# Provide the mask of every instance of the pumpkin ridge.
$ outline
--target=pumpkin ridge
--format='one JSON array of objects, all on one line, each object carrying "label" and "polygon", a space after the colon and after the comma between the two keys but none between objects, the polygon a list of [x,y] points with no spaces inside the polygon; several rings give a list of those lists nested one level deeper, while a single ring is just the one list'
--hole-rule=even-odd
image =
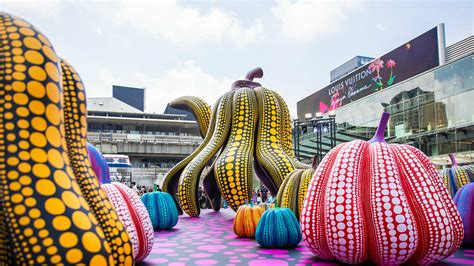
[{"label": "pumpkin ridge", "polygon": [[300,219],[302,211],[303,203],[307,190],[309,186],[312,175],[314,173],[314,169],[310,168],[312,169],[307,169],[303,172],[300,183],[300,186],[298,190],[298,200],[297,198],[298,206],[298,212],[297,219]]},{"label": "pumpkin ridge", "polygon": [[[331,232],[335,229],[347,232],[347,237],[351,236],[354,243],[351,245],[346,241],[341,241],[339,235],[327,234],[326,238],[330,250],[337,250],[340,252],[332,254],[340,261],[353,264],[361,263],[367,253],[364,243],[366,243],[366,237],[365,233],[366,227],[366,222],[363,216],[362,200],[357,193],[361,191],[361,185],[356,178],[343,178],[343,180],[339,180],[338,176],[345,176],[346,169],[344,169],[343,163],[333,164],[326,187],[324,213],[328,214],[325,218],[324,228],[327,232]],[[360,176],[362,171],[362,152],[369,143],[358,140],[345,144],[334,161],[341,162],[345,158],[354,157],[354,177]],[[345,211],[347,206],[356,206],[350,211],[353,213],[350,218],[354,218],[350,225],[342,222],[348,220],[345,214],[339,213],[339,215],[334,212],[341,206],[341,212]],[[353,186],[350,193],[341,188],[332,188],[340,184]],[[356,247],[354,253],[347,252],[349,245]],[[349,200],[353,203],[349,205],[344,204]]]},{"label": "pumpkin ridge", "polygon": [[[299,224],[295,216],[292,216],[290,213],[286,212],[282,212],[283,216],[287,218],[286,219],[282,219],[284,224],[285,224],[284,228],[286,229],[288,241],[293,246],[298,244],[298,239],[301,239],[301,233],[300,228],[295,226],[295,225]],[[293,233],[296,232],[296,234]]]},{"label": "pumpkin ridge", "polygon": [[[301,223],[302,221],[302,229],[305,242],[311,251],[319,257],[329,260],[334,259],[334,256],[329,249],[326,238],[326,232],[324,228],[325,218],[324,212],[320,211],[323,207],[325,203],[325,191],[327,184],[329,175],[339,152],[345,144],[340,144],[330,151],[323,159],[315,171],[311,179],[303,204],[303,209]],[[316,211],[315,221],[311,226],[309,223]],[[314,192],[315,196],[313,198],[310,192]],[[303,219],[305,213],[307,221]],[[311,210],[307,211],[310,206]]]},{"label": "pumpkin ridge", "polygon": [[415,235],[415,240],[414,251],[409,259],[411,261],[418,263],[422,257],[426,256],[430,250],[430,241],[423,241],[429,238],[429,233],[431,230],[429,224],[430,223],[423,214],[428,214],[423,209],[422,200],[419,198],[421,193],[417,193],[411,189],[413,189],[413,184],[407,184],[407,181],[411,175],[410,174],[409,170],[406,166],[407,157],[401,157],[403,153],[403,147],[399,145],[394,145],[390,148],[396,157],[397,163],[400,172],[405,193],[409,202],[409,206],[412,214],[418,213],[422,215],[413,215],[414,226],[416,234]]},{"label": "pumpkin ridge", "polygon": [[[445,208],[441,208],[447,210],[446,214],[451,222],[451,231],[453,235],[453,242],[450,250],[445,254],[450,254],[445,256],[446,257],[454,253],[459,247],[463,239],[464,233],[462,221],[460,216],[447,190],[442,186],[442,182],[439,178],[435,178],[430,181],[435,184],[435,188],[439,189],[436,192],[440,198],[443,198],[438,202]],[[425,167],[425,171],[429,172],[429,177],[438,177],[435,169],[432,163],[426,155],[419,150],[413,147],[408,145],[404,145],[405,148],[412,151],[416,156],[416,157]]]},{"label": "pumpkin ridge", "polygon": [[[419,208],[423,211],[418,215],[414,216],[416,231],[419,235],[415,251],[409,261],[414,263],[427,264],[432,263],[445,257],[449,250],[446,250],[446,247],[451,248],[455,246],[454,242],[448,247],[449,241],[441,241],[445,235],[441,232],[441,228],[450,228],[454,226],[449,213],[445,212],[443,213],[431,207],[437,203],[433,202],[431,206],[428,204],[430,198],[426,197],[430,194],[427,184],[423,190],[417,188],[418,191],[415,195],[414,191],[408,194],[409,196],[410,206]],[[434,191],[432,191],[432,197],[442,206],[446,203],[437,199],[440,198],[439,192],[434,189],[435,180],[430,180],[430,175],[422,174],[429,172],[428,165],[423,163],[409,147],[405,145],[394,145],[393,147],[396,152],[405,175],[414,179],[417,173],[421,174],[416,183],[420,184],[421,177],[426,177],[426,184],[429,181]],[[414,165],[416,165],[423,169],[417,171],[413,168],[409,168],[408,163],[411,159]],[[444,216],[443,223],[435,221],[433,218]],[[440,254],[438,249],[445,248],[444,254]],[[421,198],[413,198],[413,195],[423,197]],[[435,216],[429,220],[428,216]],[[422,209],[427,208],[426,211]]]},{"label": "pumpkin ridge", "polygon": [[372,199],[372,189],[375,189],[373,183],[375,178],[372,174],[373,166],[373,162],[376,161],[374,158],[379,142],[375,142],[366,146],[366,150],[363,152],[362,167],[363,174],[361,174],[361,189],[360,193],[362,201],[362,211],[364,214],[365,219],[364,220],[366,227],[366,231],[367,233],[365,239],[368,248],[365,251],[365,258],[369,258],[374,261],[380,261],[379,255],[380,253],[380,248],[377,244],[378,233],[376,229],[376,213],[371,212],[373,207],[371,203]]},{"label": "pumpkin ridge", "polygon": [[[133,221],[134,220],[138,224],[140,220],[137,213],[136,212],[135,208],[131,205],[131,203],[128,199],[128,197],[123,189],[118,186],[116,186],[118,190],[124,199],[124,201],[130,210],[129,213]],[[144,232],[135,226],[138,237],[138,245],[139,247],[143,247],[145,244],[145,237]],[[145,252],[147,251],[143,249],[144,248],[140,248],[137,253],[136,258],[141,260]]]}]

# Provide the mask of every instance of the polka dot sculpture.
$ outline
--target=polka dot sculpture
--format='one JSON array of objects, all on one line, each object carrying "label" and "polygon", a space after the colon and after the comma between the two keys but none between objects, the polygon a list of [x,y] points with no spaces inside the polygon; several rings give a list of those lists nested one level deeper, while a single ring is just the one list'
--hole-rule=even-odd
[{"label": "polka dot sculpture", "polygon": [[75,69],[66,60],[61,60],[62,77],[64,110],[65,134],[69,157],[76,179],[83,194],[85,199],[89,205],[93,214],[104,231],[106,239],[113,251],[114,258],[116,263],[123,263],[127,259],[129,264],[133,259],[133,252],[130,239],[123,224],[111,205],[104,191],[101,189],[90,163],[87,148],[87,116],[85,90],[81,79]]},{"label": "polka dot sculpture", "polygon": [[281,207],[288,208],[293,211],[298,219],[300,215],[302,208],[304,198],[306,194],[307,189],[311,179],[317,166],[316,157],[313,161],[313,165],[312,168],[306,169],[297,169],[293,171],[288,174],[279,190],[276,198],[277,202],[281,202]]},{"label": "polka dot sculpture", "polygon": [[114,182],[110,184],[103,184],[102,187],[106,193],[118,215],[123,222],[132,240],[135,260],[138,262],[143,260],[148,256],[151,251],[153,246],[154,232],[152,223],[147,210],[137,193],[125,185],[123,184]]},{"label": "polka dot sculpture", "polygon": [[464,227],[464,236],[463,245],[474,245],[474,182],[469,184],[465,185],[458,190],[454,198],[454,202],[456,205],[457,209],[460,214]]},{"label": "polka dot sculpture", "polygon": [[[291,137],[291,120],[288,109],[282,97],[275,92],[265,88],[251,80],[263,77],[263,72],[259,67],[248,73],[245,80],[240,80],[233,83],[232,89],[220,98],[213,107],[210,118],[207,132],[201,145],[189,156],[179,163],[166,174],[162,189],[175,197],[175,201],[189,216],[198,216],[200,211],[197,201],[197,187],[205,166],[211,165],[212,174],[207,173],[203,179],[204,190],[212,202],[218,202],[221,196],[235,212],[246,200],[250,201],[253,175],[255,173],[272,194],[276,194],[285,177],[296,168],[308,168],[310,167],[297,161],[294,154]],[[199,122],[207,119],[198,119]],[[214,210],[220,209],[213,206]]]},{"label": "polka dot sculpture", "polygon": [[174,100],[170,102],[170,106],[174,108],[181,109],[185,110],[192,113],[196,119],[198,124],[201,135],[204,138],[208,130],[211,114],[211,107],[205,101],[198,97],[192,96],[184,96]]},{"label": "polka dot sculpture", "polygon": [[91,144],[87,142],[87,147],[88,155],[92,168],[100,184],[106,184],[110,183],[110,174],[108,165],[106,160],[102,153],[95,147]]},{"label": "polka dot sculpture", "polygon": [[150,192],[143,195],[141,199],[145,206],[148,212],[152,222],[153,228],[155,231],[164,230],[169,230],[173,228],[177,224],[178,220],[178,212],[175,205],[173,200],[170,194],[165,192]]},{"label": "polka dot sculpture", "polygon": [[259,221],[264,211],[262,207],[254,206],[251,202],[250,204],[242,205],[239,208],[234,219],[233,226],[233,231],[236,235],[240,237],[253,238],[255,237],[255,232]]},{"label": "polka dot sculpture", "polygon": [[272,208],[265,211],[259,221],[256,232],[256,240],[262,247],[277,248],[289,248],[297,246],[301,242],[302,236],[299,223],[293,211],[287,208],[281,208],[276,204],[275,208]]},{"label": "polka dot sculpture", "polygon": [[453,198],[456,193],[461,187],[474,181],[474,172],[470,166],[459,166],[455,158],[455,154],[451,153],[449,154],[452,164],[451,168],[444,169],[441,174],[443,179],[443,183],[448,190]]},{"label": "polka dot sculpture", "polygon": [[305,242],[312,252],[321,258],[331,260],[335,259],[348,264],[357,264],[369,261],[378,264],[395,265],[407,262],[414,265],[432,264],[454,253],[459,247],[463,238],[463,228],[461,219],[448,192],[443,186],[432,163],[421,151],[409,145],[387,144],[383,138],[390,114],[384,112],[374,137],[369,142],[357,140],[338,145],[327,154],[318,167],[311,181],[306,194],[301,215],[301,227]]},{"label": "polka dot sculpture", "polygon": [[[74,264],[103,265],[114,264],[129,265],[134,264],[129,237],[97,182],[91,175],[92,171],[85,158],[87,154],[85,147],[85,96],[75,74],[65,72],[61,81],[60,61],[48,39],[29,23],[15,16],[0,12],[0,105],[0,264]],[[65,79],[70,84],[63,90],[63,83]],[[72,124],[71,117],[76,119]]]}]

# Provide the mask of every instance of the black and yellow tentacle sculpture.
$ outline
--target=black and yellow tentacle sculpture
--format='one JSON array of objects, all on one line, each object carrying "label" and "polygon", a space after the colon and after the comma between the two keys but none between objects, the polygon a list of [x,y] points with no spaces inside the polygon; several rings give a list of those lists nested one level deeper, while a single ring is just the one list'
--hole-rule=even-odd
[{"label": "black and yellow tentacle sculpture", "polygon": [[251,197],[252,185],[252,163],[255,137],[254,133],[258,117],[257,102],[254,92],[248,88],[242,88],[235,91],[232,109],[233,118],[231,122],[232,128],[226,145],[222,153],[216,160],[215,173],[215,177],[224,198],[231,208],[235,210],[247,200]]},{"label": "black and yellow tentacle sculpture", "polygon": [[311,168],[303,169],[297,169],[289,173],[280,187],[277,194],[276,200],[280,203],[281,207],[288,208],[292,210],[295,214],[298,219],[299,219],[302,210],[302,206],[309,184],[318,165],[316,156],[313,159]]},{"label": "black and yellow tentacle sculpture", "polygon": [[[262,87],[259,83],[253,81],[254,78],[259,78],[263,77],[263,72],[259,67],[248,73],[244,80],[234,82],[231,92],[227,93],[216,102],[211,116],[207,133],[202,144],[197,150],[174,167],[166,176],[163,186],[164,190],[174,195],[178,190],[179,204],[188,215],[195,216],[200,215],[196,195],[198,182],[202,179],[204,188],[213,205],[213,210],[219,210],[218,199],[222,195],[232,209],[237,210],[246,200],[250,200],[254,172],[268,188],[273,195],[277,194],[279,188],[288,174],[298,168],[304,169],[310,167],[297,161],[294,154],[291,138],[291,120],[287,106],[282,97],[273,91]],[[192,104],[193,98],[183,97],[180,101],[181,105],[176,105],[177,108],[192,110],[197,104]],[[202,177],[201,170],[207,165],[211,165],[210,171]],[[197,118],[201,128],[204,120]]]},{"label": "black and yellow tentacle sculpture", "polygon": [[[222,196],[219,189],[215,174],[215,167],[216,161],[214,161],[202,179],[203,187],[204,191],[210,202],[211,206],[214,211],[219,211],[221,207],[222,200]],[[218,154],[216,157],[220,156]]]},{"label": "black and yellow tentacle sculpture", "polygon": [[[48,39],[26,21],[0,11],[0,204],[0,264],[44,264],[131,265],[133,261],[132,252],[125,249],[129,242],[127,232],[122,230],[119,238],[114,239],[115,243],[109,243],[106,233],[121,228],[118,224],[110,224],[110,228],[99,222],[97,214],[117,217],[109,204],[105,203],[105,207],[97,212],[89,203],[102,200],[95,192],[85,193],[84,182],[77,182],[75,172],[82,171],[85,165],[80,166],[75,164],[83,152],[80,146],[71,147],[74,151],[69,151],[66,141],[75,130],[74,138],[82,142],[79,138],[85,134],[85,121],[74,121],[74,130],[65,130],[69,121],[65,121],[63,114],[79,118],[80,114],[74,112],[86,107],[77,92],[73,87],[66,101],[70,104],[69,110],[63,110],[63,102],[60,61]],[[68,85],[76,86],[68,80]]]},{"label": "black and yellow tentacle sculpture", "polygon": [[256,153],[257,161],[264,172],[268,174],[278,189],[286,176],[295,169],[293,161],[285,152],[282,145],[281,115],[281,110],[277,98],[273,92],[263,87],[259,87],[255,89],[259,107],[259,120],[257,132]]},{"label": "black and yellow tentacle sculpture", "polygon": [[297,169],[307,169],[311,167],[311,166],[303,163],[297,160],[294,150],[293,146],[292,135],[292,122],[291,124],[292,119],[287,105],[283,98],[277,92],[273,92],[276,97],[280,107],[281,117],[281,130],[282,146],[283,150],[288,156],[292,161],[294,165]]},{"label": "black and yellow tentacle sculpture", "polygon": [[291,209],[295,214],[298,219],[301,212],[303,201],[310,181],[314,173],[314,168],[304,169],[297,169],[290,173],[280,188],[277,195],[277,202],[279,202],[282,207]]},{"label": "black and yellow tentacle sculpture", "polygon": [[201,135],[204,138],[207,132],[209,126],[211,114],[211,108],[205,101],[198,97],[192,96],[184,96],[174,100],[170,102],[170,106],[174,108],[186,110],[192,113],[195,117],[198,124]]},{"label": "black and yellow tentacle sculpture", "polygon": [[202,171],[207,164],[216,154],[226,141],[229,132],[230,126],[229,120],[231,119],[232,101],[233,92],[227,92],[220,100],[218,105],[214,131],[210,140],[199,153],[185,168],[181,174],[178,189],[178,195],[181,206],[184,211],[191,216],[198,216],[200,212],[200,209],[197,203],[198,199],[198,184]]},{"label": "black and yellow tentacle sculpture", "polygon": [[174,166],[166,175],[163,182],[162,187],[163,191],[170,193],[175,201],[179,213],[182,214],[183,212],[178,201],[177,195],[179,183],[179,179],[184,169],[204,148],[208,144],[212,137],[214,132],[214,128],[217,114],[217,103],[219,103],[221,99],[220,97],[212,109],[212,114],[211,118],[207,127],[208,131],[199,147],[192,153],[187,157]]},{"label": "black and yellow tentacle sculpture", "polygon": [[103,230],[107,241],[113,253],[115,264],[124,263],[128,265],[132,263],[133,259],[133,253],[131,241],[124,226],[117,215],[103,190],[102,190],[94,173],[88,157],[87,144],[87,114],[85,90],[81,79],[75,69],[65,60],[61,60],[63,91],[65,129],[66,142],[71,165],[77,181],[84,197],[91,209],[99,225]]}]

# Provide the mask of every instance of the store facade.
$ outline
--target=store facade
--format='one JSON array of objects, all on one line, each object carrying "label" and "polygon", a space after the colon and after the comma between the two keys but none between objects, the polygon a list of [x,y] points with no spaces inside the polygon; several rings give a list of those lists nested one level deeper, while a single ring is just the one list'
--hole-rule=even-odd
[{"label": "store facade", "polygon": [[[470,45],[474,40],[472,36],[455,45],[468,48],[457,52],[457,57],[445,59],[446,50],[435,47],[444,54],[440,56],[431,52],[435,61],[421,62],[414,60],[415,64],[429,69],[388,86],[384,83],[385,87],[379,90],[368,90],[351,99],[355,87],[344,87],[343,83],[362,75],[365,71],[373,77],[370,86],[375,87],[374,71],[378,69],[371,68],[369,64],[356,70],[352,73],[298,102],[298,117],[299,121],[330,112],[335,115],[338,133],[365,138],[369,137],[375,129],[382,112],[391,112],[391,118],[387,135],[390,143],[406,143],[417,147],[427,154],[440,168],[449,164],[447,153],[457,153],[461,163],[474,163],[474,54]],[[388,71],[388,63],[391,58],[385,56],[375,60],[385,61],[384,70]],[[386,80],[395,75],[390,72],[386,72],[386,77],[381,72],[379,77]],[[357,86],[362,89],[366,86],[362,80]],[[395,64],[393,72],[400,71]],[[440,42],[431,42],[436,47]],[[407,43],[414,43],[415,39]],[[338,91],[337,86],[342,86]],[[310,130],[308,134],[314,134]]]}]

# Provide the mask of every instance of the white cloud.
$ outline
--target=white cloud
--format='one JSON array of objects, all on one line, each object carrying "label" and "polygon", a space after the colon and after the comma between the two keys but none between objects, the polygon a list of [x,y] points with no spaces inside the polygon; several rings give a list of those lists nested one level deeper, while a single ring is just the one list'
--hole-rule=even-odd
[{"label": "white cloud", "polygon": [[308,40],[325,34],[338,32],[342,29],[343,23],[347,16],[347,12],[355,8],[360,2],[344,0],[333,1],[323,0],[301,0],[293,1],[287,0],[277,1],[277,5],[272,10],[273,15],[278,19],[281,24],[281,34],[285,37],[298,40]]},{"label": "white cloud", "polygon": [[60,0],[0,0],[0,10],[3,10],[17,16],[22,16],[29,15],[33,14],[43,18],[57,19],[65,2],[61,2]]},{"label": "white cloud", "polygon": [[263,38],[263,28],[262,23],[259,19],[255,19],[250,25],[244,26],[236,14],[215,7],[211,8],[209,12],[203,12],[197,8],[187,7],[181,4],[176,0],[164,0],[162,1],[149,1],[145,2],[131,1],[121,1],[116,12],[116,21],[130,24],[134,26],[138,29],[150,33],[153,37],[164,39],[180,46],[190,46],[207,42],[219,42],[227,40],[234,42],[238,46],[243,46],[257,42]]},{"label": "white cloud", "polygon": [[380,31],[386,31],[386,27],[382,24],[378,23],[380,24],[376,24],[376,29],[378,29]]},{"label": "white cloud", "polygon": [[[146,88],[146,112],[162,113],[168,103],[172,100],[182,96],[196,96],[205,100],[208,104],[213,105],[218,98],[226,92],[230,90],[231,84],[235,80],[227,77],[216,77],[204,71],[200,65],[192,59],[180,64],[157,75],[151,75],[147,73],[132,73],[128,76],[119,76],[112,74],[109,70],[104,70],[99,73],[99,81],[95,84],[85,84],[88,91],[93,88],[111,88],[113,84],[136,87],[142,87]],[[88,94],[88,97],[95,97],[100,96]]]}]

